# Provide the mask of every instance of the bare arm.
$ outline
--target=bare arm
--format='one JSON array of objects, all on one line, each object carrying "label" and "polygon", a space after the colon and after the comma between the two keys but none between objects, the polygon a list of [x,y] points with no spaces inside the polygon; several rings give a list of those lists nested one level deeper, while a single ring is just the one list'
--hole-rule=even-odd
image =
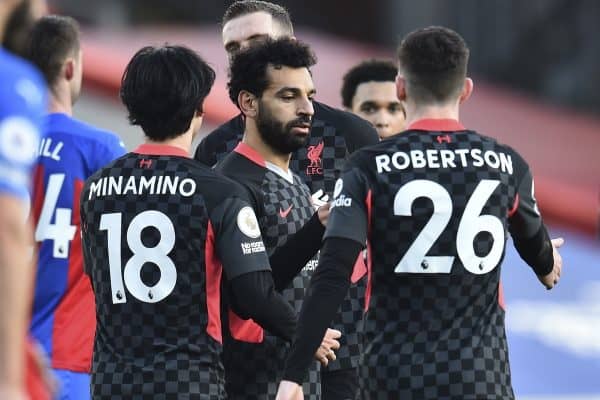
[{"label": "bare arm", "polygon": [[[29,296],[33,279],[33,269],[28,257],[29,251],[28,246],[31,233],[28,225],[24,223],[24,208],[21,200],[11,196],[0,195],[0,359],[0,392],[22,387],[24,376],[24,352],[30,302]],[[5,398],[16,398],[11,396]]]}]

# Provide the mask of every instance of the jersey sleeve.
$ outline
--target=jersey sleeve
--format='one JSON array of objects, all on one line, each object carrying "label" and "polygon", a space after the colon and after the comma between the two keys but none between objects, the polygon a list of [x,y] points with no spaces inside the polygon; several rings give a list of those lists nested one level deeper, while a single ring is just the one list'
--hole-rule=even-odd
[{"label": "jersey sleeve", "polygon": [[124,144],[120,138],[113,134],[110,134],[106,141],[100,149],[96,159],[96,164],[94,172],[105,166],[109,163],[125,154],[126,150]]},{"label": "jersey sleeve", "polygon": [[26,199],[29,191],[31,170],[36,156],[41,134],[42,121],[46,105],[46,91],[41,81],[35,78],[33,74],[26,74],[19,72],[16,79],[12,76],[4,76],[0,85],[0,194],[4,193],[21,198]]},{"label": "jersey sleeve", "polygon": [[509,230],[513,239],[514,244],[522,259],[527,262],[538,275],[546,275],[552,270],[553,264],[553,252],[551,243],[548,234],[537,205],[534,192],[534,182],[532,174],[526,162],[517,154],[515,158],[520,177],[513,206],[509,213]]},{"label": "jersey sleeve", "polygon": [[230,197],[216,206],[211,213],[211,221],[213,221],[215,232],[215,243],[216,251],[222,263],[227,279],[231,280],[239,276],[250,272],[270,270],[269,261],[262,238],[259,225],[254,211],[245,200],[235,197]]},{"label": "jersey sleeve", "polygon": [[364,245],[366,243],[368,230],[368,202],[369,188],[367,179],[361,168],[353,161],[357,158],[354,157],[349,160],[345,169],[341,176],[336,183],[334,190],[334,194],[327,226],[325,233],[324,238],[338,237],[339,238],[351,239]]},{"label": "jersey sleeve", "polygon": [[215,152],[213,146],[211,146],[211,141],[209,136],[215,133],[214,132],[205,137],[202,139],[197,147],[195,152],[194,159],[198,161],[207,166],[211,167],[215,165],[217,161]]}]

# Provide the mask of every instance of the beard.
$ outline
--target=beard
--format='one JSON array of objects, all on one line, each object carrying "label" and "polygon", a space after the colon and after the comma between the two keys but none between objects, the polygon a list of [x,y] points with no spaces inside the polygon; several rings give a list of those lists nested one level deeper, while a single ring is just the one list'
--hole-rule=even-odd
[{"label": "beard", "polygon": [[292,134],[292,130],[294,127],[311,124],[311,116],[305,115],[286,123],[277,119],[261,101],[257,116],[257,126],[259,134],[264,142],[276,152],[283,155],[289,154],[305,146],[310,134],[305,136]]},{"label": "beard", "polygon": [[5,49],[15,54],[24,57],[27,52],[27,42],[29,34],[36,21],[32,5],[30,0],[23,0],[13,11],[8,18],[5,28],[4,37],[2,45]]}]

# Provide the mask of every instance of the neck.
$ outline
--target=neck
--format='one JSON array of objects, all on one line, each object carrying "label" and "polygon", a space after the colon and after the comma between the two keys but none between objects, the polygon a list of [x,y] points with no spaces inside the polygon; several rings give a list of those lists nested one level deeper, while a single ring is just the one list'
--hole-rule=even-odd
[{"label": "neck", "polygon": [[159,145],[176,147],[183,150],[189,154],[191,150],[192,138],[193,140],[192,130],[190,129],[185,133],[175,138],[171,138],[163,141],[155,141],[149,138],[146,138],[145,143]]},{"label": "neck", "polygon": [[448,119],[459,120],[459,108],[458,103],[435,105],[417,105],[407,102],[406,107],[407,118],[406,125],[408,126],[414,122],[424,119]]},{"label": "neck", "polygon": [[1,43],[4,39],[4,31],[5,31],[8,18],[10,12],[9,8],[5,3],[4,1],[0,1],[0,41]]},{"label": "neck", "polygon": [[246,129],[242,141],[260,154],[264,160],[269,162],[288,172],[289,167],[289,162],[291,157],[291,153],[286,154],[282,154],[276,151],[266,143],[264,142],[259,133],[253,120],[246,118]]},{"label": "neck", "polygon": [[73,104],[70,89],[67,84],[59,83],[50,88],[49,113],[62,113],[67,115],[72,116],[73,112]]}]

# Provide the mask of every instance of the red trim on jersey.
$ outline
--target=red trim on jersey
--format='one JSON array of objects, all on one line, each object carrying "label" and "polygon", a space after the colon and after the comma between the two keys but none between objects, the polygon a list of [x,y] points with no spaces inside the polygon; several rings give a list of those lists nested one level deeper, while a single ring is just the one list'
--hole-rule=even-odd
[{"label": "red trim on jersey", "polygon": [[84,185],[84,180],[76,179],[73,183],[73,209],[71,222],[76,228],[75,236],[70,244],[67,278],[67,284],[64,296],[55,311],[52,335],[52,357],[51,364],[53,368],[79,372],[89,373],[90,371],[96,322],[95,311],[95,300],[89,277],[83,272],[83,259],[81,239],[79,205],[80,207],[80,195]]},{"label": "red trim on jersey", "polygon": [[[372,192],[373,191],[369,190],[366,197],[365,201],[367,209],[368,228],[367,251],[367,261],[366,265],[367,271],[367,283],[365,293],[365,298],[364,311],[367,312],[369,308],[372,288],[372,254],[370,238],[371,230],[372,204]],[[362,254],[359,255],[362,256]]]},{"label": "red trim on jersey", "polygon": [[240,141],[233,151],[247,158],[253,162],[266,169],[266,163],[262,156],[254,149],[245,143],[241,142]]},{"label": "red trim on jersey", "polygon": [[498,292],[498,302],[500,307],[504,310],[506,310],[505,304],[505,300],[504,295],[503,286],[501,281],[499,281]]},{"label": "red trim on jersey", "polygon": [[516,212],[518,208],[520,199],[519,196],[518,192],[515,197],[515,200],[513,206],[508,212],[508,217],[511,218]]},{"label": "red trim on jersey", "polygon": [[36,345],[31,338],[28,338],[26,342],[25,351],[25,385],[26,391],[30,399],[41,400],[51,400],[50,393],[43,377],[43,373],[40,369],[40,364],[36,359],[41,356],[34,354],[40,350],[34,349]]},{"label": "red trim on jersey", "polygon": [[221,314],[220,314],[222,267],[222,263],[218,258],[215,251],[215,238],[212,224],[209,219],[207,229],[207,236],[205,244],[205,264],[206,268],[205,272],[206,286],[206,301],[208,320],[206,331],[213,339],[222,344]]},{"label": "red trim on jersey", "polygon": [[256,323],[252,319],[244,320],[238,316],[230,309],[228,313],[229,327],[230,333],[233,338],[239,341],[254,343],[262,343],[264,339],[264,330]]},{"label": "red trim on jersey", "polygon": [[44,168],[43,164],[37,164],[33,177],[33,182],[32,191],[33,195],[30,216],[30,226],[36,227],[38,223],[40,217],[45,195],[44,178]]},{"label": "red trim on jersey", "polygon": [[407,130],[413,130],[436,131],[462,131],[466,129],[459,121],[452,119],[439,119],[427,118],[418,120],[412,123],[408,126]]},{"label": "red trim on jersey", "polygon": [[144,143],[136,148],[133,153],[145,155],[149,155],[178,156],[182,157],[191,158],[188,152],[178,147],[169,145]]},{"label": "red trim on jersey", "polygon": [[351,283],[355,284],[357,282],[363,277],[367,274],[367,268],[363,254],[363,252],[361,251],[355,263],[351,277]]}]

